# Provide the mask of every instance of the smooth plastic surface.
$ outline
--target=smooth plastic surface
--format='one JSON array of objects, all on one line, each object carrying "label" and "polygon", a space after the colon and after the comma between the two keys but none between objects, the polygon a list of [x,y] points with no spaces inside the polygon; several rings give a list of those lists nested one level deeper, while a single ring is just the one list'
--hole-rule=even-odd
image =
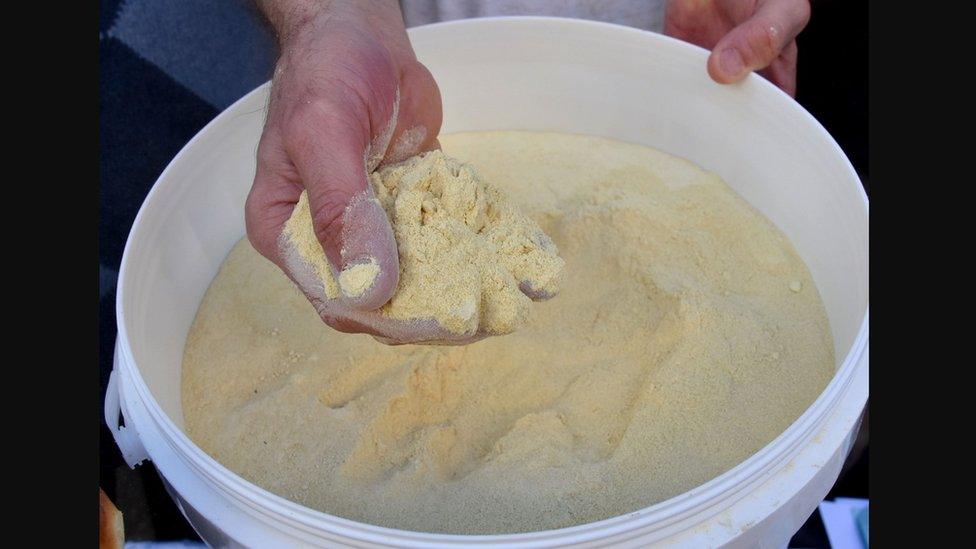
[{"label": "smooth plastic surface", "polygon": [[781,546],[804,521],[833,483],[847,454],[867,396],[868,204],[859,181],[843,153],[821,126],[795,102],[756,75],[735,86],[721,86],[707,79],[704,50],[659,35],[602,23],[546,18],[502,18],[466,20],[410,29],[415,50],[437,78],[444,98],[445,132],[498,129],[548,130],[600,135],[659,148],[719,173],[730,185],[785,232],[809,266],[828,312],[839,362],[836,376],[810,408],[780,436],[740,465],[697,488],[659,504],[615,518],[562,530],[503,536],[453,536],[400,531],[358,523],[314,511],[271,494],[227,470],[196,447],[181,430],[180,375],[184,341],[203,294],[230,248],[244,234],[243,203],[251,181],[268,89],[265,84],[230,107],[196,136],[172,162],[146,199],[129,236],[119,277],[117,368],[123,413],[186,515],[205,539],[216,544],[269,545],[530,546],[676,543],[682,545]]}]

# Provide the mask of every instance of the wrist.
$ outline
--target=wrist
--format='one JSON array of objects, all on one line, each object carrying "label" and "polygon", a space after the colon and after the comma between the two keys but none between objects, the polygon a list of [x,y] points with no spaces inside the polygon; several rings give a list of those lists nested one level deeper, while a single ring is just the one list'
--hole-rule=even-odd
[{"label": "wrist", "polygon": [[279,46],[283,46],[291,37],[299,33],[313,22],[323,16],[367,20],[374,31],[381,35],[398,34],[406,36],[398,0],[257,0],[260,9],[276,32]]},{"label": "wrist", "polygon": [[274,30],[280,47],[287,41],[287,39],[320,14],[327,12],[335,7],[333,0],[257,0],[258,7]]}]

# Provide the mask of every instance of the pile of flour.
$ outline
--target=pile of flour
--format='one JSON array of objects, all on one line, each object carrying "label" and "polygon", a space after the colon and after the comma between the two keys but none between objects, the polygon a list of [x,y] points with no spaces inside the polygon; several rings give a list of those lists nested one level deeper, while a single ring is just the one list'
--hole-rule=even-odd
[{"label": "pile of flour", "polygon": [[565,263],[561,292],[549,301],[534,304],[525,324],[513,333],[461,347],[385,346],[369,336],[340,334],[325,326],[305,298],[278,269],[243,241],[234,248],[206,294],[188,338],[183,369],[183,408],[188,435],[212,456],[242,476],[282,496],[335,515],[379,525],[412,530],[474,534],[520,532],[577,525],[629,512],[682,493],[733,467],[777,436],[810,405],[832,376],[835,364],[825,311],[807,269],[783,234],[716,177],[685,161],[648,148],[592,137],[548,133],[490,132],[442,136],[444,151],[469,161],[485,179],[505,192],[556,244]]}]

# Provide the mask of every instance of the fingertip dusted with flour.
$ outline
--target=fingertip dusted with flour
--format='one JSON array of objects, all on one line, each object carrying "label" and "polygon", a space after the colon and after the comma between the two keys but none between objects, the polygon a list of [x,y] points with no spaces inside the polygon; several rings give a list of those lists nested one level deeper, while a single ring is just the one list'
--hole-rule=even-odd
[{"label": "fingertip dusted with flour", "polygon": [[340,289],[340,298],[350,308],[363,311],[375,310],[387,303],[395,292],[399,281],[399,260],[396,240],[387,214],[371,190],[367,190],[351,199],[343,216],[342,231],[340,237],[341,247],[339,251],[341,265],[334,270]]},{"label": "fingertip dusted with flour", "polygon": [[339,251],[330,255],[315,234],[307,193],[303,192],[291,216],[285,224],[282,236],[284,249],[290,250],[296,264],[301,263],[303,270],[291,265],[289,271],[306,271],[314,273],[323,289],[324,299],[338,301],[352,310],[371,311],[383,306],[395,292],[399,279],[399,262],[395,240],[385,212],[370,192],[361,193],[351,199],[343,215]]},{"label": "fingertip dusted with flour", "polygon": [[367,258],[366,260],[347,265],[339,274],[338,279],[340,289],[345,297],[350,298],[357,298],[362,296],[366,291],[372,287],[380,271],[378,264],[374,258]]},{"label": "fingertip dusted with flour", "polygon": [[365,257],[349,263],[338,273],[336,278],[340,291],[340,299],[343,304],[354,310],[365,311],[371,311],[380,307],[390,299],[384,295],[388,288],[395,291],[398,280],[398,272],[388,267],[384,270],[375,257]]}]

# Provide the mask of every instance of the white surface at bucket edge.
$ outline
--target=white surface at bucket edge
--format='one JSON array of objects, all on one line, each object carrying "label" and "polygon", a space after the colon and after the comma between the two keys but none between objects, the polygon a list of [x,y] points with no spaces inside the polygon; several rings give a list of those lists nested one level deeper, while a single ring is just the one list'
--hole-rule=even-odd
[{"label": "white surface at bucket edge", "polygon": [[[200,236],[206,234],[218,207],[242,198],[241,189],[210,197],[212,203],[194,205],[214,215],[193,217],[192,207],[176,209],[181,194],[194,190],[185,181],[205,167],[192,162],[220,152],[248,114],[262,120],[266,85],[239,100],[201,131],[172,161],[148,196],[131,230],[120,271],[117,308],[123,412],[157,466],[183,500],[242,543],[255,543],[273,531],[305,543],[387,543],[419,546],[500,543],[541,546],[623,540],[630,531],[649,535],[640,542],[707,540],[711,543],[744,542],[783,544],[791,532],[776,531],[777,524],[803,522],[802,509],[767,525],[779,510],[771,500],[754,503],[750,511],[735,515],[736,503],[757,496],[769,482],[802,476],[785,470],[829,441],[835,451],[824,454],[819,467],[837,466],[828,482],[815,488],[825,493],[839,470],[867,395],[867,200],[849,162],[821,125],[783,93],[755,75],[732,88],[710,83],[704,70],[705,51],[663,36],[608,24],[544,18],[501,18],[460,21],[410,29],[416,51],[437,77],[445,98],[445,132],[473,129],[535,129],[604,135],[660,148],[714,170],[786,232],[810,267],[827,306],[841,363],[833,380],[813,405],[778,438],[735,468],[688,492],[659,504],[614,518],[561,530],[504,536],[456,536],[406,532],[357,523],[308,509],[276,496],[238,477],[198,449],[163,410],[153,393],[180,388],[178,374],[165,381],[153,370],[148,377],[156,390],[150,391],[144,370],[154,349],[181,350],[186,330],[156,330],[150,339],[140,321],[146,318],[144,287],[168,277],[177,280],[200,267],[184,255],[221,260],[234,242],[182,239],[180,270],[145,243],[137,249],[133,242],[155,242],[164,233],[200,225]],[[794,183],[808,172],[781,173],[796,189],[771,199],[742,175],[777,160],[742,147],[744,143],[768,153],[795,146],[778,122],[801,134],[811,154],[831,169],[831,177],[814,183],[840,189],[841,198]],[[738,121],[747,129],[756,123],[780,139],[773,143],[726,135],[722,146],[700,151],[696,140],[722,129],[682,122],[703,114],[694,110],[696,101],[733,121],[746,113],[761,116],[767,109],[778,110],[783,120]],[[849,233],[849,238],[828,242],[839,249],[848,244],[864,257],[828,270],[810,250],[820,244],[801,213],[818,208],[809,200],[830,201],[843,213],[822,228]],[[584,108],[602,88],[612,99],[633,89],[637,59],[650,64],[667,85],[645,87],[649,99],[669,97],[674,103],[624,101],[629,107],[618,113]],[[177,284],[179,298],[193,304],[190,321],[216,267],[191,274],[205,282],[195,289]],[[829,291],[847,276],[849,306],[831,302]],[[224,175],[246,193],[252,164]],[[812,490],[815,477],[791,494],[782,494],[789,502]],[[138,368],[133,353],[132,337],[145,346]],[[223,502],[227,509],[203,505],[205,492]],[[526,53],[512,60],[499,43]],[[859,322],[850,322],[851,306],[861,313]],[[588,55],[600,57],[601,66],[587,65]],[[179,403],[168,399],[169,413],[179,412]],[[248,526],[230,515],[246,512]],[[736,103],[765,111],[734,110]],[[653,121],[656,127],[644,127],[633,120]],[[786,167],[804,166],[802,155]],[[848,324],[838,335],[837,321]],[[697,95],[677,88],[687,84]]]}]

